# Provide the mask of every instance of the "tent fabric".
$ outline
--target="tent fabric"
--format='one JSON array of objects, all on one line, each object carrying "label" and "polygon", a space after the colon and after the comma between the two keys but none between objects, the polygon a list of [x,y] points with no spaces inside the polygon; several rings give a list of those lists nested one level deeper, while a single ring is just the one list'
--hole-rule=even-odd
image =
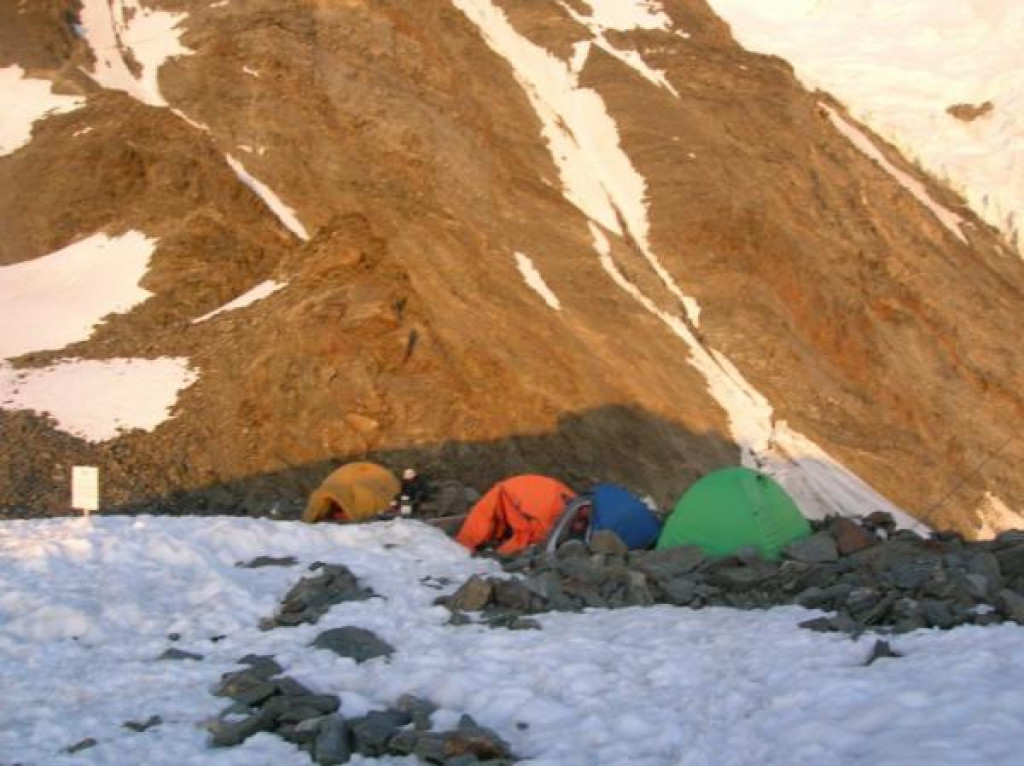
[{"label": "tent fabric", "polygon": [[567,503],[564,510],[552,525],[544,543],[544,549],[546,553],[553,554],[559,546],[572,538],[582,539],[589,531],[593,498],[587,493],[578,496]]},{"label": "tent fabric", "polygon": [[302,518],[304,522],[313,523],[326,520],[361,521],[374,517],[388,509],[400,489],[400,483],[393,473],[381,466],[370,462],[348,463],[331,473],[311,495]]},{"label": "tent fabric", "polygon": [[641,500],[623,487],[613,484],[598,484],[591,492],[593,496],[590,533],[605,530],[613,532],[631,549],[641,549],[649,547],[657,540],[661,531],[661,522]]},{"label": "tent fabric", "polygon": [[567,504],[564,511],[552,526],[544,546],[547,553],[552,553],[562,544],[573,537],[590,539],[595,532],[606,530],[613,532],[631,549],[645,549],[655,543],[661,531],[661,522],[645,503],[623,487],[612,484],[598,484],[591,490],[580,495]]},{"label": "tent fabric", "polygon": [[568,486],[552,478],[536,475],[520,475],[497,483],[474,505],[456,537],[458,542],[473,550],[487,543],[499,543],[498,552],[504,554],[516,553],[531,545],[543,542],[552,525],[575,494]]},{"label": "tent fabric", "polygon": [[708,556],[722,556],[734,554],[743,547],[752,546],[766,559],[775,560],[786,545],[811,534],[810,526],[793,501],[781,486],[769,476],[747,468],[735,467],[715,471],[702,478],[686,491],[667,520],[657,543],[658,550],[687,545],[697,546]]}]

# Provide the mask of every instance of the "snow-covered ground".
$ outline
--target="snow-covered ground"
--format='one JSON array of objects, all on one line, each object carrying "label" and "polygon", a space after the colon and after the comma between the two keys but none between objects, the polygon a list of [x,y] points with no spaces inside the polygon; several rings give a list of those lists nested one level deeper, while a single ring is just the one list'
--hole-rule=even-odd
[{"label": "snow-covered ground", "polygon": [[[492,562],[473,558],[438,531],[405,519],[348,527],[220,518],[95,517],[91,519],[0,522],[0,763],[177,766],[183,764],[306,765],[310,758],[280,739],[264,733],[231,750],[210,749],[201,722],[227,706],[209,690],[246,653],[273,654],[291,676],[316,690],[341,696],[343,716],[391,706],[407,692],[439,703],[434,726],[447,729],[465,712],[493,729],[533,766],[822,766],[950,766],[957,764],[1016,766],[1024,730],[1024,628],[1013,626],[917,632],[892,641],[903,657],[863,665],[874,639],[809,632],[796,625],[813,614],[795,607],[758,612],[660,607],[540,616],[541,631],[445,626],[448,612],[431,602],[473,573],[494,571]],[[344,564],[383,598],[336,606],[316,625],[260,631],[256,625],[316,560]],[[308,646],[320,631],[348,624],[370,629],[397,648],[393,657],[360,664]],[[260,555],[297,557],[294,567],[240,568],[234,565]],[[157,660],[170,647],[202,655],[199,661]],[[164,722],[142,734],[121,725],[156,715]],[[72,756],[61,751],[87,737],[98,743]],[[414,759],[355,760],[351,763],[415,763]],[[437,578],[451,578],[451,585],[435,591]]]},{"label": "snow-covered ground", "polygon": [[[749,49],[781,56],[791,62],[804,85],[830,92],[847,106],[851,113],[928,170],[951,184],[982,218],[1001,229],[1022,250],[1021,222],[1024,218],[1024,45],[1024,5],[1017,0],[972,0],[958,3],[921,0],[882,2],[875,0],[708,0],[713,10],[730,24],[738,41]],[[959,104],[979,106],[991,101],[991,111],[970,122],[956,119],[946,109]]]}]

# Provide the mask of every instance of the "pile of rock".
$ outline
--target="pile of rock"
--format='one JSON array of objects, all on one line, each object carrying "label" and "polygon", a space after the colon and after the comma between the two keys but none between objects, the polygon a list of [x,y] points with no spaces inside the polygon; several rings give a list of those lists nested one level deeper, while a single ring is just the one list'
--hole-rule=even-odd
[{"label": "pile of rock", "polygon": [[349,601],[365,600],[376,596],[372,589],[361,585],[351,571],[343,565],[317,562],[310,566],[310,570],[320,572],[316,576],[301,579],[285,596],[275,616],[261,620],[260,626],[264,631],[282,626],[289,627],[307,623],[314,624],[334,605]]},{"label": "pile of rock", "polygon": [[[431,731],[431,716],[437,708],[433,703],[410,695],[400,697],[392,708],[347,718],[341,714],[339,697],[315,693],[294,679],[280,675],[284,669],[270,656],[250,656],[239,661],[245,668],[224,676],[213,693],[232,699],[234,703],[207,724],[213,747],[232,747],[260,732],[272,733],[308,752],[315,763],[324,766],[346,763],[355,753],[370,758],[413,755],[426,763],[448,766],[507,766],[515,762],[507,745],[491,730],[479,726],[470,716],[463,716],[455,730]],[[367,630],[357,643],[387,647],[384,655],[394,651]],[[337,635],[327,639],[322,634],[313,645],[324,649],[340,644]],[[349,628],[339,630],[358,631],[362,629]]]},{"label": "pile of rock", "polygon": [[539,627],[525,616],[550,611],[578,611],[588,607],[616,608],[660,603],[687,607],[724,606],[751,609],[793,604],[835,613],[801,622],[804,627],[821,631],[902,633],[928,627],[946,629],[965,624],[987,625],[1010,620],[1024,625],[1024,532],[1005,533],[993,541],[970,543],[953,534],[941,534],[925,539],[910,531],[895,531],[891,518],[882,513],[863,519],[836,518],[817,525],[814,535],[789,545],[779,562],[764,561],[752,548],[724,558],[710,559],[695,547],[630,552],[611,532],[596,533],[588,545],[572,540],[550,555],[534,550],[513,559],[499,559],[507,571],[521,576],[511,579],[472,577],[452,595],[437,600],[451,610],[454,625],[471,621],[465,612],[481,612],[484,623],[505,627]]}]

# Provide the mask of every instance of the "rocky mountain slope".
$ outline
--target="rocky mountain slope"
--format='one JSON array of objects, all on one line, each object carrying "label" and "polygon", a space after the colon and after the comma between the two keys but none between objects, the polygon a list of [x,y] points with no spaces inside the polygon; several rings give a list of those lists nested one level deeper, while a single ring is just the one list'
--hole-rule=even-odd
[{"label": "rocky mountain slope", "polygon": [[[803,89],[784,60],[746,52],[702,0],[620,3],[529,0],[399,1],[39,0],[0,8],[0,64],[80,99],[78,107],[33,122],[31,139],[0,157],[0,267],[29,263],[93,235],[139,232],[157,242],[141,285],[153,295],[131,309],[110,315],[85,339],[12,356],[11,371],[43,370],[63,359],[186,358],[198,381],[182,389],[166,422],[92,442],[9,396],[0,413],[0,507],[65,510],[70,465],[98,465],[107,508],[294,513],[331,466],[364,456],[478,487],[514,472],[554,472],[571,483],[614,479],[668,504],[703,471],[742,460],[779,476],[808,513],[865,512],[894,505],[930,524],[975,535],[1012,525],[1024,509],[1024,395],[1018,335],[1024,316],[1024,261],[956,196],[853,121],[838,100]],[[244,307],[195,321],[269,279],[282,288]],[[890,170],[851,139],[868,141]]]}]

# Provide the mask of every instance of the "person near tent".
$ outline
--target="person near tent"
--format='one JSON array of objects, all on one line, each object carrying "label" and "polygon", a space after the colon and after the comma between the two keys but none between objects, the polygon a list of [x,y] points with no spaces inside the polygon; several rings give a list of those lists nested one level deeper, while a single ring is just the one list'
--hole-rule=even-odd
[{"label": "person near tent", "polygon": [[400,515],[410,515],[418,510],[423,502],[430,497],[430,487],[425,478],[414,469],[410,467],[403,471],[397,506]]}]

